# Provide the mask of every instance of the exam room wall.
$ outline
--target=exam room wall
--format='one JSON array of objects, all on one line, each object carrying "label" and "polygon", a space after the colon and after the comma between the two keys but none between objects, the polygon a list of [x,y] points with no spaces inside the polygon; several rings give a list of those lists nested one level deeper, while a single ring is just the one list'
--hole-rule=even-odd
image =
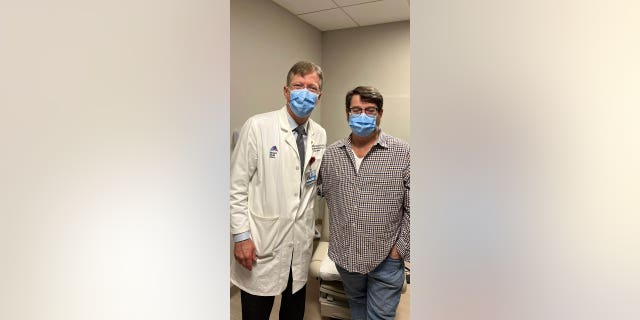
[{"label": "exam room wall", "polygon": [[[322,66],[321,56],[322,38],[320,31],[296,17],[270,0],[234,0],[230,2],[231,26],[231,105],[231,130],[239,130],[244,122],[253,115],[277,109],[285,104],[283,93],[287,72],[294,63],[300,60],[310,60]],[[311,116],[315,121],[322,118],[322,108],[317,108]]]},{"label": "exam room wall", "polygon": [[400,22],[322,32],[322,47],[323,67],[325,74],[325,84],[322,106],[323,111],[321,122],[327,131],[327,140],[329,144],[344,137],[350,133],[344,109],[346,92],[359,85],[370,85],[378,88],[383,95],[385,112],[382,119],[381,126],[385,132],[405,140],[409,142],[410,80],[410,48],[409,44],[410,32],[409,21]]}]

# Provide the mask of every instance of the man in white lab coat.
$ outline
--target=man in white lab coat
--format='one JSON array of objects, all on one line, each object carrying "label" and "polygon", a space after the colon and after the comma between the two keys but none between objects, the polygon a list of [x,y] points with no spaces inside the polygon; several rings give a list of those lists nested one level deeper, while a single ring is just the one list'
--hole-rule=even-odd
[{"label": "man in white lab coat", "polygon": [[231,282],[241,289],[242,319],[269,319],[275,295],[283,294],[279,315],[281,320],[292,319],[302,320],[304,316],[307,274],[312,252],[315,216],[313,206],[316,190],[316,178],[326,145],[326,131],[309,117],[322,94],[322,69],[314,63],[302,61],[297,63],[289,70],[283,92],[287,104],[278,110],[253,116],[242,127],[231,161],[231,188],[230,192],[231,230],[233,236],[235,258],[231,266]]}]

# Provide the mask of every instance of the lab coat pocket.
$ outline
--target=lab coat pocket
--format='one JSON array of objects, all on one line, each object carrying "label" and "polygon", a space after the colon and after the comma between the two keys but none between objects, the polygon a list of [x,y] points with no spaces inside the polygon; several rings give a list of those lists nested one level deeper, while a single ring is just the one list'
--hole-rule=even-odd
[{"label": "lab coat pocket", "polygon": [[256,259],[256,263],[258,264],[262,264],[267,263],[275,259],[275,255],[273,252],[263,255],[257,255]]},{"label": "lab coat pocket", "polygon": [[256,253],[259,262],[261,260],[265,262],[274,259],[276,248],[276,244],[278,243],[279,229],[279,217],[264,217],[258,216],[250,212],[250,225],[252,238],[256,247]]}]

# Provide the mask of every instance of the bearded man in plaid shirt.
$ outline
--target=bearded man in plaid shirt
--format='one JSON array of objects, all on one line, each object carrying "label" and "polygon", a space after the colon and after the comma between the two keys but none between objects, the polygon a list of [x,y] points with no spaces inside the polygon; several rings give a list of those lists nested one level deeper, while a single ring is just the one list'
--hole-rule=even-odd
[{"label": "bearded man in plaid shirt", "polygon": [[376,88],[361,86],[348,92],[345,99],[346,115],[352,134],[326,148],[320,169],[318,182],[320,194],[326,198],[330,215],[330,233],[329,256],[335,263],[341,276],[345,291],[348,296],[352,319],[394,319],[399,302],[404,279],[404,261],[410,261],[410,147],[406,142],[385,133],[379,128],[383,112],[383,97]]}]

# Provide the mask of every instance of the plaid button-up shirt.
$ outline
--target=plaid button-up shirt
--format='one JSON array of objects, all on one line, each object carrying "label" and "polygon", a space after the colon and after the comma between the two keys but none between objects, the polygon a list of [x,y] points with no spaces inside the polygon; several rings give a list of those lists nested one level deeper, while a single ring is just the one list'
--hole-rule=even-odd
[{"label": "plaid button-up shirt", "polygon": [[350,136],[329,146],[326,150],[321,164],[318,181],[319,193],[326,198],[330,215],[330,233],[329,256],[334,262],[350,272],[367,273],[376,268],[389,254],[394,244],[404,261],[410,261],[410,148],[407,143],[380,131],[378,141],[364,158],[357,172],[354,156],[351,150],[351,140]]}]

